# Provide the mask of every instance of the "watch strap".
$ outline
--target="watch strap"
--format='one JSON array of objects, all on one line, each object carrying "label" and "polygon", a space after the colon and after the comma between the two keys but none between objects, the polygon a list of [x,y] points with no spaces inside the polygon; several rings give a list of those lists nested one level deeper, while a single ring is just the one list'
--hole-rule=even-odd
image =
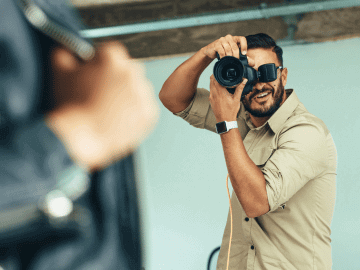
[{"label": "watch strap", "polygon": [[230,129],[238,128],[238,126],[237,121],[233,121],[227,122],[225,120],[227,127],[228,132]]}]

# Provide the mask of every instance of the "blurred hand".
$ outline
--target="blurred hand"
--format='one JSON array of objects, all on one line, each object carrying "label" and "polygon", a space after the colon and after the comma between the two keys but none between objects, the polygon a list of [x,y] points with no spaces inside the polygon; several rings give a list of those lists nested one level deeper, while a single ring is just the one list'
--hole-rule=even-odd
[{"label": "blurred hand", "polygon": [[65,48],[59,46],[53,50],[51,60],[53,72],[53,87],[56,104],[56,108],[46,116],[46,123],[63,142],[69,153],[76,162],[92,170],[99,170],[132,152],[152,130],[158,118],[159,110],[151,84],[146,78],[143,65],[130,58],[126,49],[121,43],[112,41],[104,43],[98,47],[96,55],[92,60],[85,62],[81,61]]},{"label": "blurred hand", "polygon": [[[237,58],[239,58],[240,57],[239,52],[239,48],[243,55],[247,55],[247,41],[245,37],[243,36],[233,36],[228,34],[224,37],[222,37],[219,39],[211,43],[205,47],[203,49],[204,54],[208,56],[209,58],[214,59],[216,58],[216,51],[219,55],[221,59],[223,57],[226,56],[233,56]],[[250,66],[254,66],[254,60],[248,57],[248,61]]]}]

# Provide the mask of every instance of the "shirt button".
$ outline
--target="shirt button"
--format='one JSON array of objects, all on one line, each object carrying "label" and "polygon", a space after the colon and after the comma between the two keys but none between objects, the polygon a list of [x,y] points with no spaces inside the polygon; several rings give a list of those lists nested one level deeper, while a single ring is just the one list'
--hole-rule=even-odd
[{"label": "shirt button", "polygon": [[251,247],[252,251],[254,248],[253,244]]},{"label": "shirt button", "polygon": [[245,221],[247,221],[248,223],[249,219],[248,216],[247,218],[246,216]]}]

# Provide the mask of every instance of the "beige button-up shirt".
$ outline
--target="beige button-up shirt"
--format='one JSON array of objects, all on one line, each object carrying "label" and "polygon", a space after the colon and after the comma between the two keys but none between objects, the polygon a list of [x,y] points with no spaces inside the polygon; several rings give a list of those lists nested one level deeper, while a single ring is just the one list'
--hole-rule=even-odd
[{"label": "beige button-up shirt", "polygon": [[[332,137],[324,123],[318,118],[308,112],[293,90],[286,90],[287,99],[268,121],[262,126],[255,129],[248,114],[242,103],[237,119],[240,132],[247,152],[251,159],[263,172],[266,182],[266,189],[270,208],[269,212],[256,218],[248,218],[234,192],[231,199],[233,210],[233,237],[231,247],[229,269],[234,270],[296,270],[326,270],[332,268],[330,228],[335,204],[335,188],[337,156],[335,147]],[[176,114],[194,126],[216,132],[215,128],[216,120],[209,102],[209,91],[199,88],[191,104],[183,111]],[[230,215],[229,213],[223,237],[217,264],[217,270],[225,270],[226,266],[230,234]]]}]

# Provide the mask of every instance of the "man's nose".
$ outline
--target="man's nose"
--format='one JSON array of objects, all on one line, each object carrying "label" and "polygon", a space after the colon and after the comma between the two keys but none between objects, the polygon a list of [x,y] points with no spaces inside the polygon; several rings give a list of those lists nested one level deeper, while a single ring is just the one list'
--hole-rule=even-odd
[{"label": "man's nose", "polygon": [[267,84],[264,82],[258,82],[253,86],[253,90],[261,91],[265,86]]}]

